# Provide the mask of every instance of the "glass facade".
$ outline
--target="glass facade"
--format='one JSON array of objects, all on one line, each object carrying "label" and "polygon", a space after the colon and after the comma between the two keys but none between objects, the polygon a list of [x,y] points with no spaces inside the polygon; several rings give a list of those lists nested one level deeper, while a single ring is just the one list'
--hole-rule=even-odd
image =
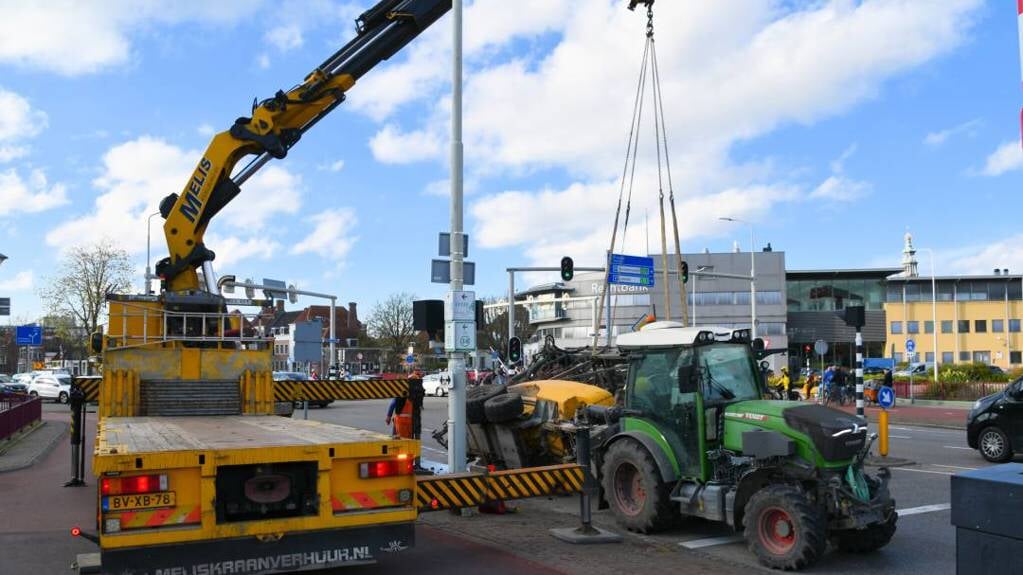
[{"label": "glass facade", "polygon": [[[789,312],[811,311],[830,311],[841,310],[848,306],[857,306],[862,305],[868,310],[882,310],[886,298],[884,281],[879,279],[837,279],[805,280],[787,280],[787,304]],[[901,298],[901,288],[898,296]]]},{"label": "glass facade", "polygon": [[[1023,301],[1023,286],[1017,277],[1013,279],[942,279],[936,281],[937,301],[1004,301],[1007,296],[1010,301]],[[890,281],[885,291],[887,303],[903,303],[903,292],[905,292],[905,302],[932,301],[931,281],[923,275],[916,281]]]},{"label": "glass facade", "polygon": [[[700,292],[694,293],[691,288],[688,292],[689,305],[693,305],[695,299],[695,304],[700,306],[715,305],[725,306],[738,305],[750,305],[750,291],[723,292]],[[757,305],[780,305],[782,302],[782,296],[780,291],[762,291],[757,293]]]}]

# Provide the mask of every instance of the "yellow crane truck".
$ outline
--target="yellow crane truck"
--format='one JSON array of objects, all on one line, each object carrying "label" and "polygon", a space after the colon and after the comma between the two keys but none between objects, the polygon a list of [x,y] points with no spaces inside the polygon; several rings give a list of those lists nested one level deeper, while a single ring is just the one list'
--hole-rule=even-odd
[{"label": "yellow crane truck", "polygon": [[[202,243],[210,219],[240,193],[242,184],[271,159],[282,159],[303,133],[338,106],[361,76],[396,53],[450,9],[450,0],[383,0],[358,17],[356,37],[310,73],[300,85],[254,104],[250,117],[239,118],[230,129],[214,136],[181,194],[170,194],[160,204],[169,253],[156,267],[161,286],[159,295],[108,295],[109,321],[105,333],[94,335],[93,346],[102,356],[103,375],[84,394],[99,401],[98,432],[92,464],[97,486],[96,535],[100,550],[97,573],[175,575],[278,573],[365,562],[412,546],[417,508],[413,462],[419,454],[419,442],[341,426],[273,416],[275,400],[293,400],[299,391],[337,399],[408,396],[408,381],[310,382],[294,387],[276,386],[272,380],[271,343],[253,333],[241,314],[229,312],[210,266],[215,254]],[[254,156],[248,164],[235,170],[247,156]]]}]

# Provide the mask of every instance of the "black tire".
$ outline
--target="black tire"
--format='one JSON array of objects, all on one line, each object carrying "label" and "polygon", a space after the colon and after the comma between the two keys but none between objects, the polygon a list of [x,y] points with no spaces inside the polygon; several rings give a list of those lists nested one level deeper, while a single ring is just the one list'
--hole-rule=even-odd
[{"label": "black tire", "polygon": [[59,403],[64,404],[68,403],[69,396],[67,392],[60,391],[57,401]]},{"label": "black tire", "polygon": [[601,475],[605,497],[619,524],[630,531],[642,533],[649,533],[665,529],[673,525],[678,513],[670,499],[670,486],[662,482],[656,463],[644,447],[632,440],[624,439],[612,444],[605,457]]},{"label": "black tire", "polygon": [[486,423],[485,404],[487,400],[502,394],[506,393],[506,385],[496,385],[494,386],[477,386],[467,390],[466,407],[466,416],[469,423],[481,424]]},{"label": "black tire", "polygon": [[32,398],[38,397],[38,393],[34,390],[29,392],[30,397],[34,397]]},{"label": "black tire", "polygon": [[853,553],[867,553],[876,551],[887,545],[895,533],[898,514],[893,510],[891,516],[887,521],[870,525],[864,529],[858,530],[846,530],[837,532],[835,536],[836,546],[843,551]]},{"label": "black tire", "polygon": [[502,423],[516,420],[524,413],[524,405],[521,395],[510,393],[505,393],[491,398],[485,402],[484,407],[485,417],[488,422],[495,423]]},{"label": "black tire", "polygon": [[752,496],[746,504],[744,516],[745,529],[744,536],[750,551],[756,555],[760,563],[770,568],[786,570],[798,570],[813,564],[824,554],[827,542],[826,519],[823,512],[811,504],[799,488],[787,485],[776,485],[763,488]]},{"label": "black tire", "polygon": [[979,435],[977,440],[978,450],[984,459],[990,462],[997,463],[1003,463],[1011,459],[1013,455],[1012,449],[1007,436],[1001,429],[995,426],[990,426],[983,429]]}]

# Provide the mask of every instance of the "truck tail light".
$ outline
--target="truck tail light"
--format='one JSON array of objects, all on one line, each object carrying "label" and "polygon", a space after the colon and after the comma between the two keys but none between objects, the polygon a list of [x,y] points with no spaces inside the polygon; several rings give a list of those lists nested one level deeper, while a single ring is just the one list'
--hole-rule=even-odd
[{"label": "truck tail light", "polygon": [[168,491],[168,479],[167,475],[153,475],[145,475],[126,477],[103,478],[101,482],[101,495],[138,494]]},{"label": "truck tail light", "polygon": [[359,464],[359,475],[361,479],[389,477],[396,476],[412,475],[414,471],[414,461],[406,454],[402,454],[396,459],[371,462],[364,462]]}]

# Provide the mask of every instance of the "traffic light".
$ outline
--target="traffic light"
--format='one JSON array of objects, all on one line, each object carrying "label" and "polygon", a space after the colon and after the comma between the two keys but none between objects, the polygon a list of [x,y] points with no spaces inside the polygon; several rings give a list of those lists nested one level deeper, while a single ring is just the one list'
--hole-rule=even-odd
[{"label": "traffic light", "polygon": [[804,351],[807,355],[808,354],[811,352],[811,346],[808,344],[804,346]]},{"label": "traffic light", "polygon": [[689,278],[689,267],[687,261],[682,261],[681,265],[681,269],[682,279],[683,283],[687,283]]},{"label": "traffic light", "polygon": [[508,359],[510,363],[518,363],[522,358],[521,340],[517,337],[513,337],[509,340],[508,347]]},{"label": "traffic light", "polygon": [[561,259],[561,277],[563,281],[571,281],[574,276],[574,263],[572,258],[566,256]]}]

